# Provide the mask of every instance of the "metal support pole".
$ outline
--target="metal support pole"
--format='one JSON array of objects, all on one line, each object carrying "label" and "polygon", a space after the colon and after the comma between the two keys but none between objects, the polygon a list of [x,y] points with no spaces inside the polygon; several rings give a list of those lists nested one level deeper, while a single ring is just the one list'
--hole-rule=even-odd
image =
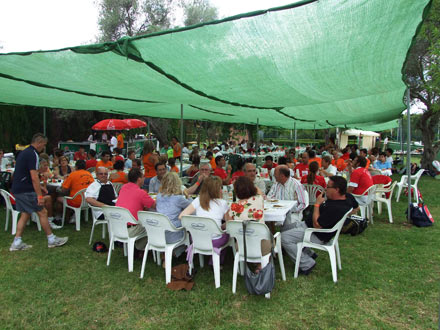
[{"label": "metal support pole", "polygon": [[[400,135],[400,150],[403,154],[403,122],[402,118],[399,119]],[[402,157],[403,159],[403,156]]]},{"label": "metal support pole", "polygon": [[46,108],[44,108],[43,111],[43,135],[46,136],[47,136],[46,127]]},{"label": "metal support pole", "polygon": [[335,142],[336,146],[340,147],[339,146],[340,142],[339,133],[339,129],[340,128],[336,127],[335,138]]},{"label": "metal support pole", "polygon": [[[407,164],[408,186],[408,217],[407,219],[409,224],[411,222],[410,211],[410,207],[412,199],[411,186],[411,125],[410,118],[411,120],[410,113],[410,90],[408,87],[406,91],[407,111]],[[414,194],[416,193],[414,190]]]},{"label": "metal support pole", "polygon": [[294,123],[294,147],[296,150],[297,142],[297,133],[296,124],[296,120]]},{"label": "metal support pole", "polygon": [[147,141],[150,137],[150,121],[148,118],[147,123]]},{"label": "metal support pole", "polygon": [[313,134],[314,132],[313,137],[313,142],[314,140],[313,145],[317,144],[316,143],[316,136],[315,125],[314,123],[313,130]]},{"label": "metal support pole", "polygon": [[255,162],[257,167],[258,167],[258,163],[259,147],[259,118],[257,118],[256,129],[256,142],[255,151],[256,155]]},{"label": "metal support pole", "polygon": [[181,104],[181,119],[180,136],[181,153],[180,166],[180,177],[182,177],[183,165],[183,154],[182,154],[184,134],[183,133],[184,126],[183,123],[183,104]]}]

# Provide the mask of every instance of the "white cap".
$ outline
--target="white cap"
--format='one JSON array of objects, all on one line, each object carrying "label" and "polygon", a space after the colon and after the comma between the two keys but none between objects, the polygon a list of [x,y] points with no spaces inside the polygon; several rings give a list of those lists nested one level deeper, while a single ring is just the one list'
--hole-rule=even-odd
[{"label": "white cap", "polygon": [[213,150],[220,150],[219,147],[214,147]]}]

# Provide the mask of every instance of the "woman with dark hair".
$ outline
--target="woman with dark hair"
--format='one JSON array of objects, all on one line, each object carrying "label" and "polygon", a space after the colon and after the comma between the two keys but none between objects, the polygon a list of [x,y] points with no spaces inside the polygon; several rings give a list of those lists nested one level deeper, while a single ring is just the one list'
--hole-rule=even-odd
[{"label": "woman with dark hair", "polygon": [[232,177],[232,181],[233,183],[240,177],[244,176],[245,174],[243,170],[244,165],[245,163],[243,159],[241,158],[240,157],[237,161],[236,166],[237,166],[237,170],[233,173]]},{"label": "woman with dark hair", "polygon": [[319,164],[315,161],[314,161],[309,164],[309,171],[308,175],[305,175],[301,177],[301,184],[319,185],[323,187],[324,188],[326,188],[326,183],[324,177],[317,174],[319,170]]},{"label": "woman with dark hair", "polygon": [[196,155],[195,154],[192,158],[192,164],[186,171],[186,175],[191,178],[199,172],[200,160],[200,156]]},{"label": "woman with dark hair", "polygon": [[69,161],[66,156],[65,157],[64,155],[59,158],[60,165],[54,168],[54,174],[55,178],[65,179],[72,171],[72,169],[69,165]]},{"label": "woman with dark hair", "polygon": [[173,138],[172,136],[172,142],[171,140],[173,151],[173,158],[181,160],[181,156],[182,150],[181,145],[179,142],[178,138],[174,136]]},{"label": "woman with dark hair", "polygon": [[120,183],[124,184],[128,183],[128,179],[127,175],[124,171],[124,162],[120,160],[119,160],[117,161],[116,161],[113,167],[116,172],[110,174],[109,179],[112,183]]},{"label": "woman with dark hair", "polygon": [[231,204],[231,206],[228,212],[229,218],[233,220],[253,220],[264,223],[263,219],[264,201],[262,196],[258,194],[257,189],[252,181],[246,176],[240,176],[234,183],[234,190],[237,197],[238,201]]}]

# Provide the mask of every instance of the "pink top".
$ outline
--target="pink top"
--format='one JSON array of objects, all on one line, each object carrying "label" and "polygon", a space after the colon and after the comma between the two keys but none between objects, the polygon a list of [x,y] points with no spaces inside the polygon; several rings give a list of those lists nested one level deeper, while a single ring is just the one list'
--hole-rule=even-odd
[{"label": "pink top", "polygon": [[137,185],[130,182],[124,185],[123,185],[120,191],[116,206],[121,207],[128,209],[135,219],[138,220],[138,211],[142,211],[146,208],[150,208],[154,205],[155,201],[151,198],[145,190],[143,190]]}]

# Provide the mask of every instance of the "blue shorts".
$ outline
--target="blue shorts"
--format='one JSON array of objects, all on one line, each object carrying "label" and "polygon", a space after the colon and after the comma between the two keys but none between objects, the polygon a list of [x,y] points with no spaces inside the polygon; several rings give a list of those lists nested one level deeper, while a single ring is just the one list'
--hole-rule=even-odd
[{"label": "blue shorts", "polygon": [[25,192],[27,193],[23,193],[15,194],[14,197],[16,201],[16,209],[17,211],[26,213],[31,214],[34,212],[38,212],[42,210],[43,206],[38,205],[38,201],[37,194],[34,192]]}]

